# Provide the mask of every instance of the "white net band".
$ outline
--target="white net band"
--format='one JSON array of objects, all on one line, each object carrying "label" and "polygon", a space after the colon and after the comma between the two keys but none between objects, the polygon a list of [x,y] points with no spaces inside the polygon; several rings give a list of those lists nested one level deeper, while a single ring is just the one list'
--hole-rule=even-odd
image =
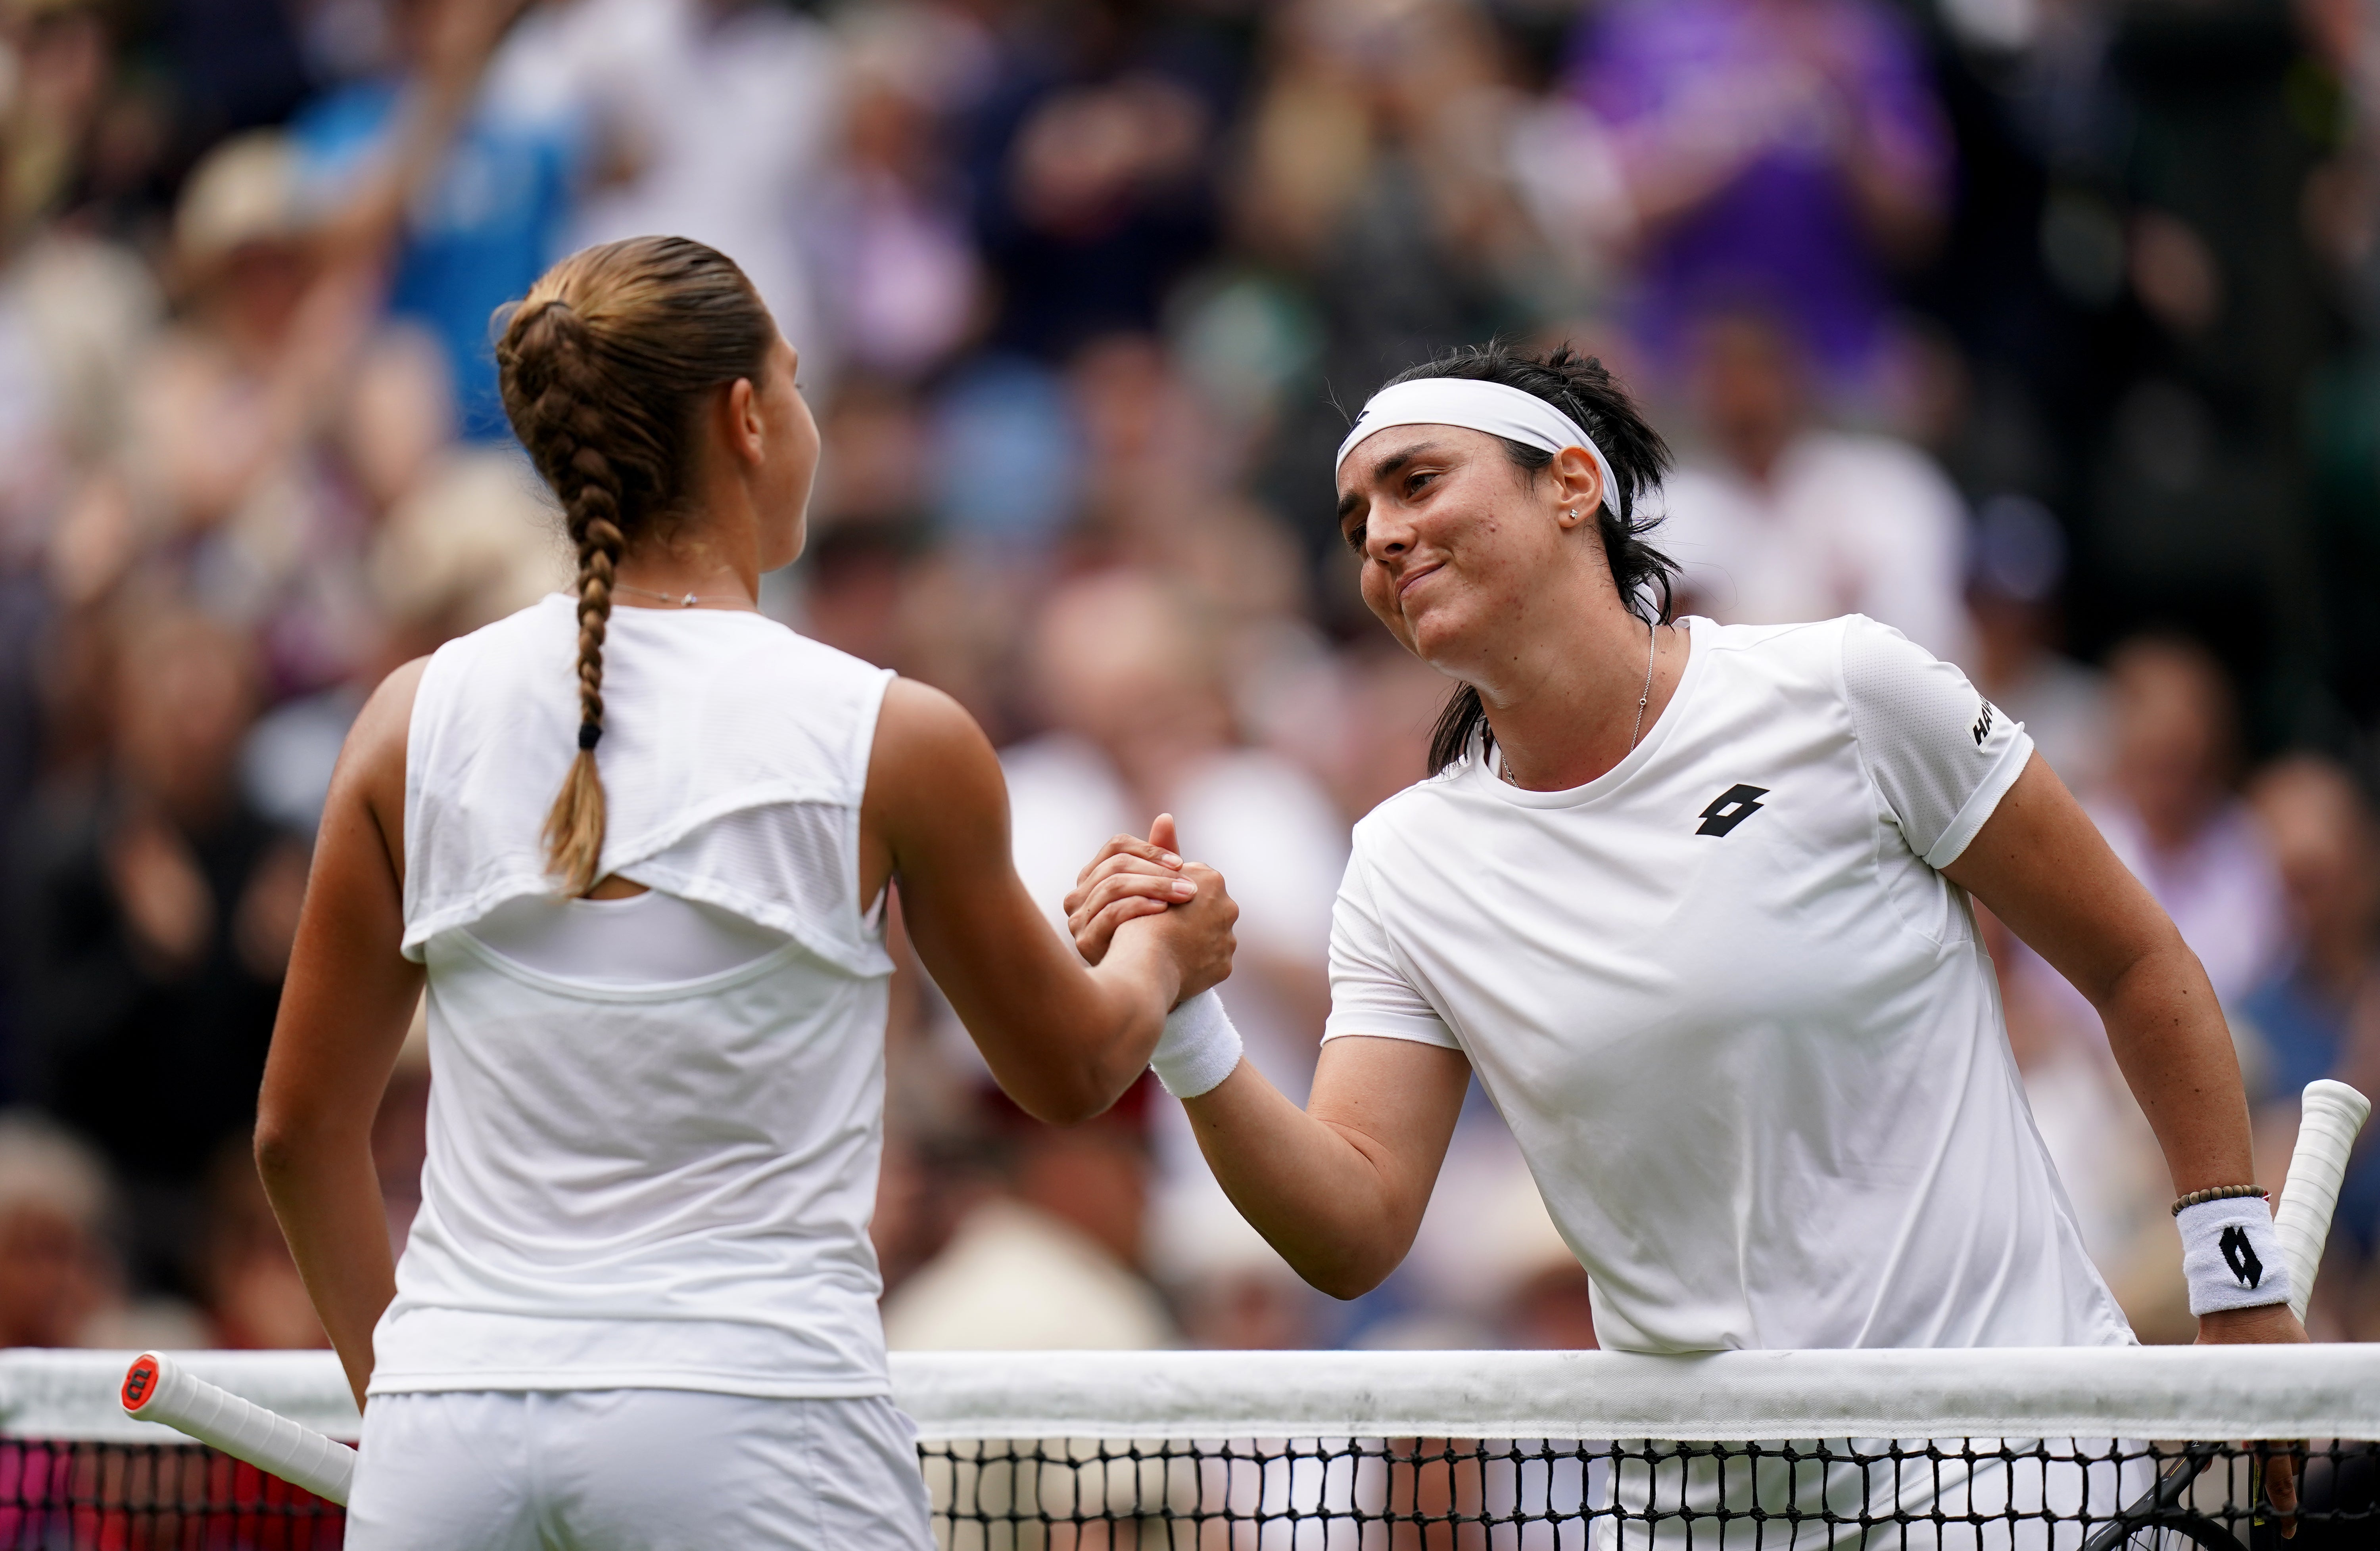
[{"label": "white net band", "polygon": [[[1781,1438],[2110,1436],[2207,1440],[2322,1437],[2380,1439],[2380,1345],[2275,1347],[1730,1352],[1694,1359],[1604,1352],[1273,1352],[895,1353],[894,1397],[928,1440],[1067,1436],[1148,1439],[1267,1436],[1660,1437],[1719,1442]],[[0,1436],[156,1442],[164,1431],[124,1417],[115,1396],[133,1352],[0,1351]],[[175,1354],[191,1373],[332,1436],[353,1438],[359,1423],[335,1358],[329,1352],[200,1352]]]}]

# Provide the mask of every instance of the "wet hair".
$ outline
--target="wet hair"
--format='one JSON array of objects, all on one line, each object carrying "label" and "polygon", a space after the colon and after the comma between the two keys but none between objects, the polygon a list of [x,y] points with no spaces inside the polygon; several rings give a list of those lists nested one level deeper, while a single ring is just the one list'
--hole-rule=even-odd
[{"label": "wet hair", "polygon": [[[1382,386],[1426,379],[1448,378],[1496,383],[1525,392],[1552,405],[1588,433],[1609,465],[1615,490],[1606,491],[1597,518],[1601,543],[1624,607],[1649,624],[1668,623],[1673,614],[1678,565],[1647,537],[1661,519],[1640,512],[1643,498],[1658,488],[1671,462],[1669,447],[1599,360],[1561,345],[1542,357],[1524,354],[1500,343],[1464,347],[1402,372]],[[1466,684],[1454,689],[1433,728],[1427,757],[1429,774],[1436,775],[1462,758],[1475,729],[1493,745],[1476,689]],[[1553,461],[1553,453],[1499,437],[1523,479],[1531,479]]]},{"label": "wet hair", "polygon": [[630,545],[667,534],[682,515],[698,418],[709,392],[745,378],[759,382],[778,330],[749,282],[731,259],[685,238],[647,236],[587,248],[555,264],[499,321],[496,353],[503,402],[511,425],[561,503],[566,534],[577,556],[579,724],[577,751],[544,826],[548,865],[567,895],[582,895],[595,884],[605,828],[605,800],[594,753],[603,731],[603,648],[618,564]]}]

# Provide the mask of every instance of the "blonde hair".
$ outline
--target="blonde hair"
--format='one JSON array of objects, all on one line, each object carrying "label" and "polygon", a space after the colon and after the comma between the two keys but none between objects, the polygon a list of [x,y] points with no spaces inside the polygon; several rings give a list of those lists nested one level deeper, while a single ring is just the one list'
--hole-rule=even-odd
[{"label": "blonde hair", "polygon": [[577,557],[579,724],[577,753],[545,824],[548,864],[568,895],[585,894],[597,880],[605,826],[605,799],[594,752],[603,732],[603,648],[618,566],[628,546],[665,533],[679,516],[702,400],[712,389],[760,375],[777,333],[772,320],[740,268],[716,250],[685,238],[648,236],[589,248],[555,264],[505,318],[496,351],[504,405],[512,426],[562,504],[566,533]]}]

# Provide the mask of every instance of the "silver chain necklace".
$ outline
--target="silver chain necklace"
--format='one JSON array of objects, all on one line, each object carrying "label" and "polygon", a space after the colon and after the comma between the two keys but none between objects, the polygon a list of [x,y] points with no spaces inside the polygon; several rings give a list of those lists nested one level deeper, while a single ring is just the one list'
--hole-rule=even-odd
[{"label": "silver chain necklace", "polygon": [[668,593],[614,581],[613,591],[638,594],[682,608],[691,609],[704,603],[708,603],[752,611],[756,606],[741,596],[715,595],[706,597],[690,591],[680,595]]},{"label": "silver chain necklace", "polygon": [[[1631,753],[1640,741],[1654,675],[1658,643],[1658,625],[1648,624],[1648,650],[1646,673],[1629,746]],[[1520,784],[1512,773],[1508,759],[1500,750],[1499,757],[1500,776],[1502,781],[1516,787]]]}]

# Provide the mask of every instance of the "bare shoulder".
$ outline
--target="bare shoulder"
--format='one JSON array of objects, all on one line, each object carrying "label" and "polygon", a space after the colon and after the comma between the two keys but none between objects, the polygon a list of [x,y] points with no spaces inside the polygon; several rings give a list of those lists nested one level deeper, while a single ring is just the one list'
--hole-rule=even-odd
[{"label": "bare shoulder", "polygon": [[1006,794],[997,755],[980,726],[959,702],[942,691],[911,680],[897,677],[887,687],[868,767],[864,807],[898,851],[906,849],[900,841],[946,840],[955,831],[980,828],[997,819],[1001,844],[1005,847]]},{"label": "bare shoulder", "polygon": [[401,784],[411,716],[419,686],[430,658],[425,656],[406,662],[390,673],[372,692],[349,732],[345,759],[358,761],[362,769],[377,770],[392,759]]},{"label": "bare shoulder", "polygon": [[986,734],[969,712],[949,694],[908,678],[896,678],[886,687],[867,780],[870,794],[936,786],[950,780],[997,770],[997,757]]},{"label": "bare shoulder", "polygon": [[412,713],[428,658],[423,656],[397,667],[375,688],[350,729],[334,775],[323,820],[325,830],[343,815],[369,819],[378,829],[392,863],[402,875],[404,850],[403,834],[407,747]]}]

